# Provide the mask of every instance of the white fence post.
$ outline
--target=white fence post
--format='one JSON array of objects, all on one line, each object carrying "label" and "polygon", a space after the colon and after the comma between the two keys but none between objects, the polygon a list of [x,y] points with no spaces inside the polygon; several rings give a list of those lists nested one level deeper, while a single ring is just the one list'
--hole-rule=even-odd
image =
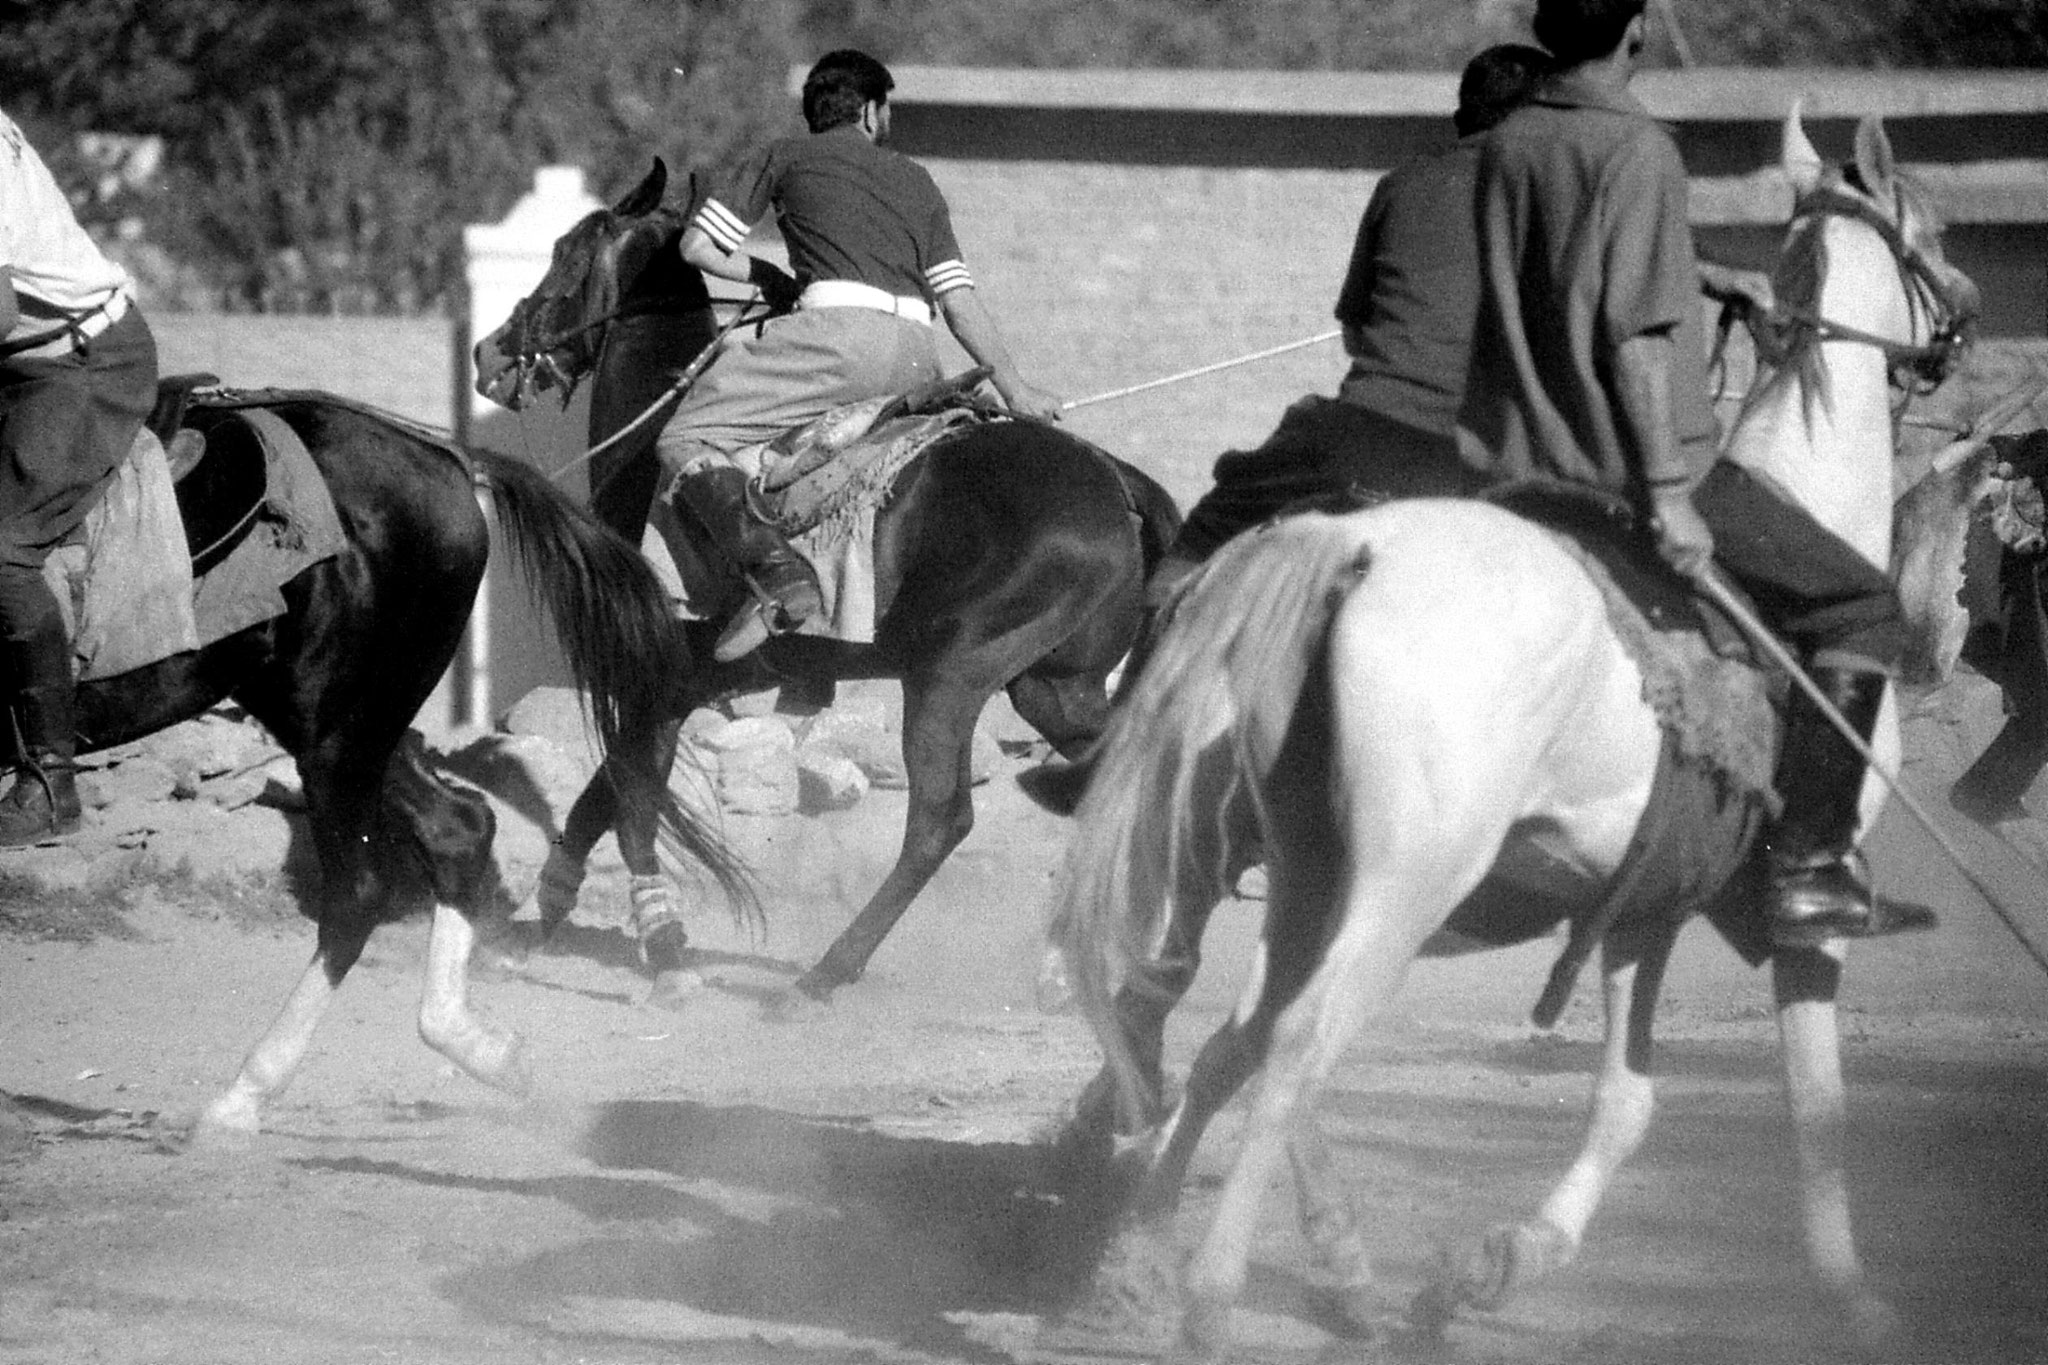
[{"label": "white fence post", "polygon": [[[473,418],[497,410],[489,400],[475,393],[469,361],[476,340],[496,329],[546,273],[555,241],[586,214],[604,205],[587,191],[581,167],[548,166],[535,171],[533,187],[497,222],[464,226],[466,300],[457,327],[454,430],[467,442]],[[449,695],[452,723],[483,723],[491,709],[492,583],[500,568],[495,561],[479,590],[464,643],[452,671],[460,675]]]}]

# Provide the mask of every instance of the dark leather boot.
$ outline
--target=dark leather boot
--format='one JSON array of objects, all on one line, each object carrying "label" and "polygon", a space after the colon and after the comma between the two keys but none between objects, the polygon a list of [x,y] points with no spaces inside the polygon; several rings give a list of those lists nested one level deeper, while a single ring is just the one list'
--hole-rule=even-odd
[{"label": "dark leather boot", "polygon": [[75,782],[75,719],[69,643],[60,624],[54,624],[26,640],[6,641],[1,659],[16,690],[8,706],[6,739],[12,767],[5,790],[0,793],[0,848],[20,848],[56,839],[77,831],[82,818]]},{"label": "dark leather boot", "polygon": [[[1857,751],[1801,689],[1795,687],[1791,696],[1776,781],[1784,809],[1766,836],[1769,878],[1767,904],[1771,937],[1779,947],[1812,947],[1835,937],[1865,937],[1919,926],[1893,922],[1879,910],[1869,884],[1866,862],[1854,846],[1866,763]],[[1877,673],[1821,668],[1810,671],[1814,681],[1866,745],[1873,732],[1888,679]]]},{"label": "dark leather boot", "polygon": [[685,474],[677,481],[675,500],[698,520],[717,549],[741,571],[751,595],[722,632],[713,653],[718,662],[728,662],[746,655],[772,636],[793,631],[822,609],[821,593],[811,568],[780,533],[754,515],[747,497],[747,475],[731,467],[712,467]]}]

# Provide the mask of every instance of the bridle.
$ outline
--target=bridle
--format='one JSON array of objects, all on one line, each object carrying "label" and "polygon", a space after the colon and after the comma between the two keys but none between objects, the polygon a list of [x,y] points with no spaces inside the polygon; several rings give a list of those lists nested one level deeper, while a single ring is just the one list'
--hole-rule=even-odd
[{"label": "bridle", "polygon": [[1947,280],[1920,247],[1907,239],[1899,225],[1905,218],[1904,198],[1895,190],[1896,221],[1884,215],[1870,201],[1830,184],[1807,193],[1795,206],[1793,222],[1833,216],[1859,221],[1879,234],[1896,261],[1914,323],[1926,322],[1926,341],[1902,342],[1824,317],[1810,306],[1779,304],[1753,324],[1762,358],[1776,365],[1799,349],[1809,335],[1815,341],[1844,340],[1871,346],[1885,354],[1892,381],[1908,398],[1930,392],[1951,376],[1968,345],[1974,317],[1951,293]]}]

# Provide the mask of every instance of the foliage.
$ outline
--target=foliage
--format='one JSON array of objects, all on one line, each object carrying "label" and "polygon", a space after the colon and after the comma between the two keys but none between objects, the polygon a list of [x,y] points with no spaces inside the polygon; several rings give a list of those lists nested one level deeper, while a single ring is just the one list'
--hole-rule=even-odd
[{"label": "foliage", "polygon": [[[78,197],[82,216],[135,262],[140,243],[204,275],[203,299],[224,307],[281,311],[409,312],[447,307],[460,279],[460,225],[501,218],[541,164],[581,164],[602,192],[626,189],[658,153],[676,167],[724,167],[761,138],[795,127],[787,70],[831,46],[860,45],[890,61],[975,65],[1317,69],[1452,69],[1480,44],[1526,34],[1527,0],[731,0],[71,0],[0,10],[0,75],[6,104]],[[2048,66],[2048,0],[1670,0],[1692,58],[1706,64],[1905,66]],[[68,136],[88,129],[162,138],[165,170],[141,189],[81,158]]]}]

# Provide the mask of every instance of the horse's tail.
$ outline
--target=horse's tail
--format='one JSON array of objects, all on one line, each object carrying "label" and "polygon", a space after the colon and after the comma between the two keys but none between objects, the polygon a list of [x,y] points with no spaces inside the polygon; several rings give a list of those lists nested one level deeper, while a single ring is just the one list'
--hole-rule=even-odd
[{"label": "horse's tail", "polygon": [[489,493],[499,524],[537,600],[549,611],[607,765],[648,767],[639,780],[614,783],[623,801],[641,799],[638,793],[654,793],[659,827],[673,848],[709,871],[741,918],[759,919],[760,901],[747,865],[718,832],[675,798],[658,766],[668,756],[654,753],[646,738],[656,733],[670,686],[690,665],[666,590],[637,549],[599,522],[531,466],[490,451],[474,451],[479,487]]},{"label": "horse's tail", "polygon": [[1333,610],[1364,569],[1360,532],[1343,519],[1311,513],[1238,538],[1214,555],[1182,597],[1146,666],[1120,705],[1102,742],[1099,763],[1078,811],[1056,897],[1049,937],[1065,956],[1076,1001],[1092,1024],[1129,1103],[1139,1100],[1138,1072],[1112,1005],[1117,989],[1151,990],[1191,946],[1178,941],[1163,913],[1174,901],[1211,905],[1231,890],[1230,877],[1256,857],[1264,821],[1262,790],[1312,668],[1323,655]]}]

